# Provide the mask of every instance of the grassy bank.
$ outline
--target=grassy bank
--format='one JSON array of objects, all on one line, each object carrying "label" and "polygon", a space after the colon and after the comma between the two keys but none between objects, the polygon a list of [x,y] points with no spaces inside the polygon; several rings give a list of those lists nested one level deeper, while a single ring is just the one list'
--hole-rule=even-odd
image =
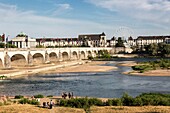
[{"label": "grassy bank", "polygon": [[[131,107],[125,106],[104,106],[100,107],[96,106],[92,106],[90,110],[90,113],[170,113],[170,107],[168,106],[145,106],[139,107],[135,106]],[[34,106],[26,104],[24,105],[15,104],[11,105],[5,106],[0,106],[0,113],[84,113],[86,112],[82,109],[77,108],[61,107],[54,107],[53,109],[49,109],[41,108]]]},{"label": "grassy bank", "polygon": [[[36,99],[33,99],[33,101],[31,101],[27,98],[23,98],[25,97],[20,95],[16,96],[15,95],[15,100],[12,100],[8,99],[5,103],[7,104],[1,104],[0,109],[0,113],[22,112],[27,113],[47,113],[51,112],[58,113],[58,112],[63,113],[119,113],[117,112],[126,113],[128,112],[133,113],[139,112],[156,113],[169,113],[170,111],[170,94],[149,93],[144,93],[136,97],[132,97],[126,93],[120,98],[109,99],[105,101],[97,98],[87,98],[89,97],[82,98],[62,99],[58,102],[56,99],[55,106],[53,109],[44,108],[40,107],[43,105],[38,106],[36,106],[40,104],[36,104]],[[44,98],[44,96],[40,95],[35,95],[35,97],[40,98],[40,97]],[[52,98],[51,96],[48,98]]]},{"label": "grassy bank", "polygon": [[84,108],[92,106],[146,106],[150,105],[155,106],[170,106],[170,94],[166,94],[152,93],[144,93],[136,97],[133,97],[125,93],[121,98],[108,99],[107,101],[102,101],[101,99],[93,98],[86,98],[88,97],[82,98],[77,98],[65,100],[61,100],[59,106],[69,107],[78,108]]},{"label": "grassy bank", "polygon": [[138,65],[134,66],[132,66],[132,69],[136,71],[140,71],[138,72],[142,73],[146,71],[152,70],[163,69],[170,69],[170,60],[166,59],[162,59],[160,60],[145,62],[138,63]]}]

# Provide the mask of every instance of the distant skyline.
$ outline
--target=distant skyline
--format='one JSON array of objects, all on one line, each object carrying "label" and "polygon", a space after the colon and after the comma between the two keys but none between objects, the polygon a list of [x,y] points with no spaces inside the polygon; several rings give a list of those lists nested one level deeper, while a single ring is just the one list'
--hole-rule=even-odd
[{"label": "distant skyline", "polygon": [[55,37],[53,38],[62,37],[76,37],[80,34],[92,34],[105,32],[106,33],[108,40],[114,36],[131,35],[134,37],[141,35],[170,35],[170,0],[0,0],[0,34],[5,33],[6,35],[10,35],[10,38],[14,38],[18,33],[22,32],[26,33],[29,37]]}]

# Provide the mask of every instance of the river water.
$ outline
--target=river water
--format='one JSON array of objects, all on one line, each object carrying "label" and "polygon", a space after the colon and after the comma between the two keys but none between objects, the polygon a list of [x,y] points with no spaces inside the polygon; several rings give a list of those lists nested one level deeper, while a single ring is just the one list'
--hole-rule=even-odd
[{"label": "river water", "polygon": [[129,67],[118,66],[116,64],[121,62],[124,61],[134,61],[153,60],[151,59],[140,59],[134,58],[132,59],[117,59],[112,61],[108,61],[106,65],[113,66],[117,66],[118,70],[112,70],[107,72],[91,73],[72,73],[52,74],[40,75],[32,76],[28,76],[11,80],[0,82],[0,95],[7,95],[11,96],[20,95],[29,95],[29,96],[38,94],[49,95],[61,95],[62,92],[73,92],[75,96],[82,96],[95,97],[110,98],[121,97],[123,94],[125,92],[132,96],[136,96],[142,93],[148,92],[152,92],[169,93],[170,95],[170,77],[161,77],[139,76],[125,75],[121,72],[129,71],[132,69]]}]

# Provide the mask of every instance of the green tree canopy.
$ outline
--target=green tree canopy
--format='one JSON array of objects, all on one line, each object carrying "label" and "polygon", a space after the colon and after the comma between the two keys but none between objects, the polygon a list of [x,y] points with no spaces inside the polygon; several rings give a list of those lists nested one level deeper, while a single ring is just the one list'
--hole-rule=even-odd
[{"label": "green tree canopy", "polygon": [[116,42],[116,47],[125,47],[123,41],[121,37],[119,37],[118,40],[117,44]]}]

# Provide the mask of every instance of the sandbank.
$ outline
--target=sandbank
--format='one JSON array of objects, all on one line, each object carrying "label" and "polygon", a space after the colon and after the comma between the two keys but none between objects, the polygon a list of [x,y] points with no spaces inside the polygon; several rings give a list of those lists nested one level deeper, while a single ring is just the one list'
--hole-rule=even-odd
[{"label": "sandbank", "polygon": [[136,71],[128,72],[124,72],[124,74],[136,75],[141,76],[170,76],[170,69],[166,70],[161,69],[157,70],[153,70],[147,71],[143,73],[138,72]]},{"label": "sandbank", "polygon": [[102,72],[112,70],[117,68],[113,66],[103,66],[101,65],[107,63],[107,61],[85,61],[79,60],[81,61],[72,61],[52,63],[46,64],[42,64],[30,66],[15,66],[11,69],[0,69],[0,75],[2,76],[6,76],[12,78],[23,76],[33,75],[38,74],[42,74],[59,73],[76,72]]},{"label": "sandbank", "polygon": [[[158,69],[156,70],[152,70],[146,71],[143,73],[141,73],[137,71],[131,70],[133,71],[127,72],[123,72],[123,74],[126,74],[140,76],[170,76],[170,69]],[[130,66],[138,65],[136,62],[132,61],[123,61],[125,62],[118,64],[122,66],[127,66],[132,67]]]},{"label": "sandbank", "polygon": [[130,67],[136,65],[138,64],[134,61],[124,61],[120,63],[117,63],[119,64],[117,65]]},{"label": "sandbank", "polygon": [[55,70],[49,70],[45,72],[45,74],[48,73],[63,73],[78,72],[103,72],[117,69],[117,67],[111,66],[103,66],[101,65],[107,63],[107,61],[92,61],[90,62],[77,65],[62,67]]}]

